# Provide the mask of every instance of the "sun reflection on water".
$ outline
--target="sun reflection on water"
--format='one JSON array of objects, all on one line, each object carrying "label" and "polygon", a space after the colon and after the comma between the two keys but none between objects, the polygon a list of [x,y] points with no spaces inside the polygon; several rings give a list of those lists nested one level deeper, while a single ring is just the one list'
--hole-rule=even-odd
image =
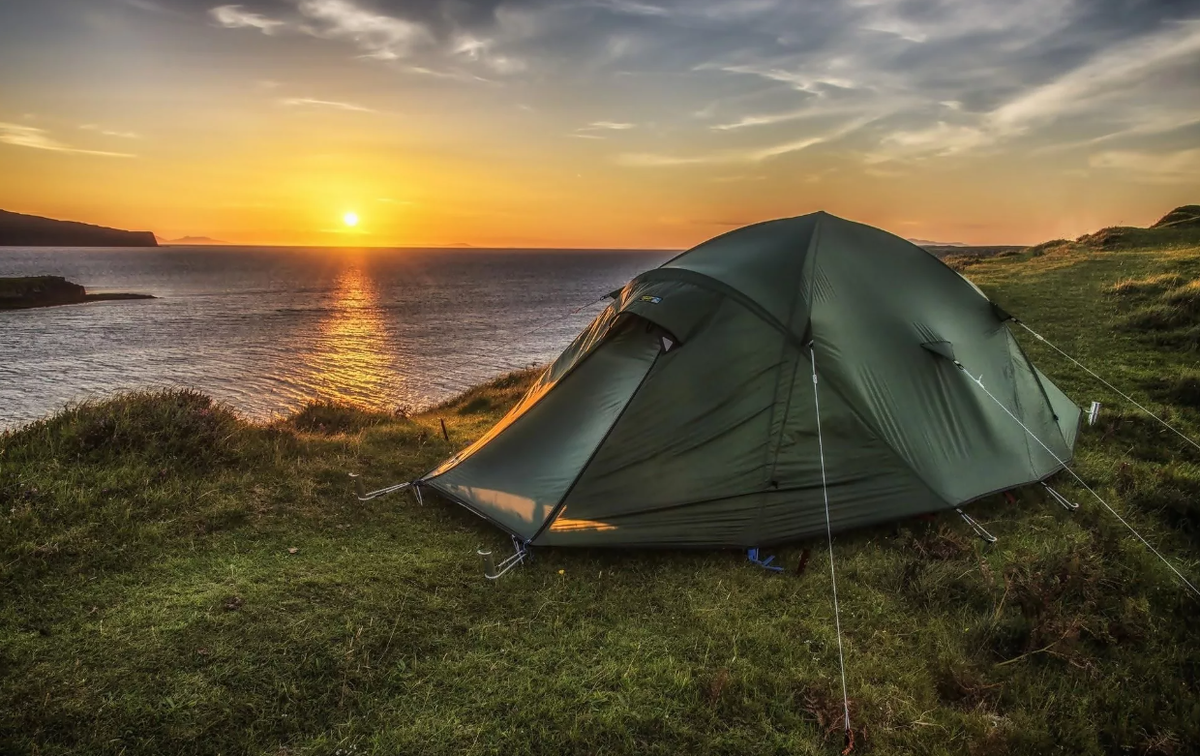
[{"label": "sun reflection on water", "polygon": [[324,399],[382,408],[392,408],[400,379],[392,360],[389,335],[375,280],[358,264],[351,263],[339,274],[332,297],[329,313],[320,323],[305,357],[306,368],[316,394]]}]

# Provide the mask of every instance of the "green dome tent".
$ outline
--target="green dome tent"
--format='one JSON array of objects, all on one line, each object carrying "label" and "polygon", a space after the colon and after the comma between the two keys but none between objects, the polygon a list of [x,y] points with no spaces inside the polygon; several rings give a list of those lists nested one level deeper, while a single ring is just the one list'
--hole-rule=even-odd
[{"label": "green dome tent", "polygon": [[[834,532],[959,506],[978,497],[1045,479],[1071,459],[1081,410],[1032,365],[1005,325],[1008,316],[963,277],[924,250],[884,231],[820,213],[746,226],[710,240],[633,279],[539,378],[519,404],[490,432],[417,482],[497,524],[526,544],[574,546],[757,547],[814,536],[826,532],[820,446],[827,475],[830,525]],[[1003,407],[978,390],[964,370],[981,377]]]}]

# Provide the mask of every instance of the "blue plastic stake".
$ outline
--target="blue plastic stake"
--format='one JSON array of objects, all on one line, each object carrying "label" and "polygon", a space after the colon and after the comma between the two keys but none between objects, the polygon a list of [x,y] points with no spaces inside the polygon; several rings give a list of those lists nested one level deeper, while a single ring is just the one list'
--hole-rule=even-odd
[{"label": "blue plastic stake", "polygon": [[752,548],[747,550],[748,559],[750,562],[766,570],[777,572],[784,572],[784,567],[772,565],[775,556],[768,556],[764,559],[759,559],[759,548]]}]

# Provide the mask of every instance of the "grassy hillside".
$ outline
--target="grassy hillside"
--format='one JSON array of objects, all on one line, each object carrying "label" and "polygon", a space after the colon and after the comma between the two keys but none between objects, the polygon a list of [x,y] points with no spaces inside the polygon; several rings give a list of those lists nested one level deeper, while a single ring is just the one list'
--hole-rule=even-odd
[{"label": "grassy hillside", "polygon": [[[272,426],[249,425],[193,392],[133,395],[74,409],[0,438],[0,754],[684,753],[833,754],[840,750],[840,696],[828,574],[820,541],[776,551],[790,572],[771,576],[733,553],[543,551],[496,584],[483,580],[476,547],[507,548],[503,534],[461,509],[437,500],[418,507],[406,493],[359,504],[350,493],[345,471],[364,471],[370,486],[412,478],[483,432],[520,394],[532,375],[516,373],[411,419],[319,404]],[[1200,744],[1200,605],[1123,527],[1065,478],[1055,484],[1083,506],[1071,514],[1033,488],[979,502],[970,509],[1000,540],[987,547],[953,514],[840,536],[836,545],[849,686],[859,754],[1188,754]],[[1190,434],[1200,435],[1200,232],[1171,226],[1057,243],[1002,257],[971,260],[965,272],[1012,313],[1165,412]],[[1200,578],[1200,451],[1133,413],[1017,329],[1035,362],[1078,402],[1104,401],[1103,422],[1081,434],[1077,469],[1189,574]],[[797,572],[805,546],[814,549],[807,571]]]}]

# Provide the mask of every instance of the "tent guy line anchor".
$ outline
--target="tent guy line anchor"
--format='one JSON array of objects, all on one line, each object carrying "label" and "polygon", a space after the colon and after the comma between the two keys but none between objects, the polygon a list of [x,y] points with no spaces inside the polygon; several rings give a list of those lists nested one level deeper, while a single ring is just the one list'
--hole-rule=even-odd
[{"label": "tent guy line anchor", "polygon": [[981,375],[977,379],[957,359],[954,364],[976,385],[1029,435],[1035,441],[1053,457],[1060,466],[1074,477],[1076,481],[1096,499],[1100,504],[1129,530],[1134,536],[1174,573],[1193,594],[1200,598],[1200,590],[1190,581],[1161,553],[1082,479],[1072,468],[1038,437],[990,391],[984,386]]},{"label": "tent guy line anchor", "polygon": [[1051,496],[1056,501],[1069,511],[1074,511],[1079,509],[1079,504],[1071,501],[1042,481],[1042,485]]},{"label": "tent guy line anchor", "polygon": [[[353,473],[349,473],[349,477],[354,481],[356,497],[360,501],[366,501],[383,496],[390,493],[407,489],[411,487],[416,491],[420,491],[416,486],[417,481],[412,481],[394,485],[368,492],[365,489],[362,479],[359,474]],[[419,503],[421,494],[417,493]]]},{"label": "tent guy line anchor", "polygon": [[495,580],[502,576],[516,566],[524,561],[528,555],[529,551],[526,543],[513,536],[512,541],[516,552],[497,564],[495,561],[491,550],[480,549],[476,552],[482,559],[484,566],[484,576],[490,580]]},{"label": "tent guy line anchor", "polygon": [[775,572],[784,572],[784,567],[772,564],[775,558],[773,555],[761,559],[758,548],[752,548],[747,550],[748,561],[764,569]]},{"label": "tent guy line anchor", "polygon": [[998,539],[986,530],[980,524],[961,509],[956,507],[955,510],[962,518],[973,530],[978,536],[988,543],[996,543]]}]

